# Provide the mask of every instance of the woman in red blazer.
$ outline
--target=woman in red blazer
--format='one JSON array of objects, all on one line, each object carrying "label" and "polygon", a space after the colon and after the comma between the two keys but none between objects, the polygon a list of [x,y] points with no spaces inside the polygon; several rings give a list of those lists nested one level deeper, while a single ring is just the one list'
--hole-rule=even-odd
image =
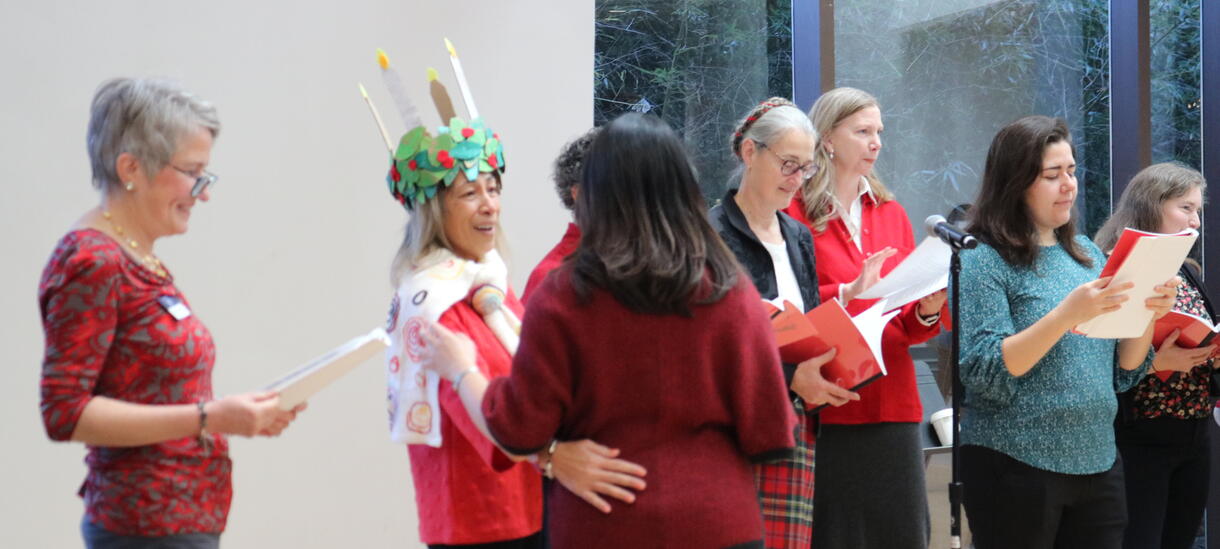
[{"label": "woman in red blazer", "polygon": [[[927,548],[929,527],[919,426],[922,414],[909,347],[935,336],[945,298],[943,290],[905,306],[883,331],[882,352],[888,375],[859,390],[860,400],[822,411],[816,468],[819,495],[815,501],[814,547],[866,549]],[[915,247],[911,226],[905,211],[872,171],[881,147],[882,120],[877,100],[868,93],[853,88],[835,88],[819,98],[809,113],[820,140],[814,159],[825,168],[806,182],[786,212],[809,226],[813,231],[820,299],[838,299],[854,315],[873,305],[874,301],[854,298],[898,265]]]}]

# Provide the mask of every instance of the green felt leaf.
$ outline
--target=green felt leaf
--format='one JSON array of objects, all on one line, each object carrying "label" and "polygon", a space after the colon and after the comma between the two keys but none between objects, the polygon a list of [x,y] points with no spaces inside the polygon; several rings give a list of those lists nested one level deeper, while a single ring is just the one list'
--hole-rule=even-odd
[{"label": "green felt leaf", "polygon": [[455,168],[449,170],[445,173],[444,178],[444,182],[446,186],[450,186],[453,182],[459,172],[455,165]]},{"label": "green felt leaf", "polygon": [[453,135],[444,135],[438,137],[434,142],[434,148],[438,150],[449,150],[453,148],[456,142],[452,136]]},{"label": "green felt leaf", "polygon": [[452,149],[450,154],[455,158],[461,160],[473,160],[479,157],[482,150],[481,144],[468,140],[456,144]]},{"label": "green felt leaf", "polygon": [[500,143],[498,139],[494,138],[489,138],[485,143],[483,147],[483,155],[486,156],[497,152],[500,147]]},{"label": "green felt leaf", "polygon": [[449,125],[450,133],[451,137],[456,136],[461,136],[461,130],[467,127],[466,123],[458,117],[454,117],[449,121]]},{"label": "green felt leaf", "polygon": [[425,195],[429,198],[433,198],[436,194],[438,186],[430,186],[425,188]]},{"label": "green felt leaf", "polygon": [[428,187],[435,186],[440,181],[443,176],[443,173],[428,170],[430,171],[422,171],[421,177],[419,185],[422,187]]},{"label": "green felt leaf", "polygon": [[469,139],[470,142],[473,142],[481,146],[486,142],[487,138],[487,133],[484,129],[476,129],[474,133]]},{"label": "green felt leaf", "polygon": [[415,128],[408,132],[401,138],[398,149],[395,154],[395,158],[400,159],[406,159],[419,150],[422,146],[426,146],[425,141],[425,137],[431,137],[426,135],[426,129],[421,126]]},{"label": "green felt leaf", "polygon": [[426,197],[425,190],[421,189],[416,192],[415,198],[415,204],[421,204],[425,201]]},{"label": "green felt leaf", "polygon": [[480,159],[479,162],[479,170],[482,172],[492,172],[493,168],[486,160]]}]

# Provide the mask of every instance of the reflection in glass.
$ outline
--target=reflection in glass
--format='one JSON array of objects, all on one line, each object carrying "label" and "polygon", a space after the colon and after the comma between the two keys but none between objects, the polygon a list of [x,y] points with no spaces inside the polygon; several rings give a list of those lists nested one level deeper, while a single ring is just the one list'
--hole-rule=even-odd
[{"label": "reflection in glass", "polygon": [[658,114],[683,136],[699,174],[704,196],[712,203],[723,196],[736,163],[729,152],[729,138],[738,119],[751,107],[771,96],[792,97],[791,36],[791,2],[787,0],[597,0],[594,73],[594,121],[598,126],[629,110]]},{"label": "reflection in glass", "polygon": [[836,85],[857,87],[873,93],[881,101],[885,127],[884,148],[876,169],[903,204],[917,229],[928,214],[946,215],[955,205],[973,201],[983,171],[986,151],[994,134],[1005,124],[1030,113],[1064,117],[1073,131],[1081,190],[1077,204],[1085,218],[1077,227],[1089,235],[1109,216],[1109,2],[1105,0],[916,0],[894,3],[882,11],[873,0],[839,0],[834,3]]},{"label": "reflection in glass", "polygon": [[1153,0],[1149,6],[1150,16],[1150,89],[1152,162],[1177,161],[1195,169],[1201,169],[1201,58],[1200,54],[1201,34],[1201,0]]}]

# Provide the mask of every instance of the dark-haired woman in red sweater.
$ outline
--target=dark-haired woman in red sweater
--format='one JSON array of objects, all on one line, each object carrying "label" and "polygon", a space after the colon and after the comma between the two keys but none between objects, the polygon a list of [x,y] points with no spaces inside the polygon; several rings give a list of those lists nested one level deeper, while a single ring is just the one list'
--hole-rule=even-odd
[{"label": "dark-haired woman in red sweater", "polygon": [[561,489],[550,493],[551,541],[554,547],[762,547],[763,528],[751,462],[786,455],[793,446],[794,417],[781,370],[774,339],[758,294],[707,220],[705,207],[679,137],[656,117],[628,114],[607,125],[590,149],[576,211],[582,235],[579,249],[532,294],[511,375],[490,382],[474,369],[470,345],[439,326],[429,336],[435,355],[431,367],[453,381],[476,423],[485,419],[490,434],[503,447],[514,453],[532,453],[556,440],[590,438],[616,448],[647,469],[647,486],[632,502],[604,515]]}]

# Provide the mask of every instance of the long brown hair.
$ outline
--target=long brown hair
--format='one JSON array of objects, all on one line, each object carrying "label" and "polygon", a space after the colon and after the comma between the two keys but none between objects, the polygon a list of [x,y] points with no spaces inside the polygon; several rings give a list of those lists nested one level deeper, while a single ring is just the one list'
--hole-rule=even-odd
[{"label": "long brown hair", "polygon": [[[823,142],[843,120],[866,108],[873,107],[881,109],[877,99],[869,93],[850,87],[838,87],[821,95],[811,108],[808,115],[817,134]],[[803,184],[800,194],[804,207],[804,215],[810,222],[815,232],[823,232],[834,215],[831,186],[837,174],[832,159],[820,141],[814,152],[814,163],[822,168]],[[866,176],[871,192],[881,204],[895,198],[874,172]]]},{"label": "long brown hair", "polygon": [[588,299],[594,287],[605,289],[627,308],[640,313],[691,315],[690,304],[716,302],[736,284],[740,266],[707,220],[706,207],[683,144],[671,128],[657,117],[630,113],[611,121],[594,141],[585,160],[585,172],[576,202],[576,219],[583,235],[578,249],[570,257],[573,288],[582,299]]},{"label": "long brown hair", "polygon": [[[1025,191],[1038,180],[1042,167],[1044,151],[1052,144],[1063,142],[1072,147],[1070,132],[1063,119],[1036,115],[1022,118],[1007,125],[996,134],[989,148],[980,190],[971,214],[971,222],[968,231],[974,233],[998,252],[1005,261],[1012,265],[1028,267],[1034,265],[1039,249],[1037,231],[1025,201]],[[1056,240],[1078,264],[1088,267],[1092,265],[1092,260],[1084,249],[1075,242],[1075,212],[1066,223],[1054,230]]]},{"label": "long brown hair", "polygon": [[1166,201],[1181,197],[1199,187],[1206,199],[1206,183],[1202,174],[1196,170],[1174,163],[1158,163],[1145,168],[1135,175],[1124,191],[1114,212],[1109,219],[1095,235],[1094,242],[1103,250],[1109,251],[1114,247],[1120,234],[1126,227],[1149,232],[1159,232],[1162,219],[1161,207]]}]

